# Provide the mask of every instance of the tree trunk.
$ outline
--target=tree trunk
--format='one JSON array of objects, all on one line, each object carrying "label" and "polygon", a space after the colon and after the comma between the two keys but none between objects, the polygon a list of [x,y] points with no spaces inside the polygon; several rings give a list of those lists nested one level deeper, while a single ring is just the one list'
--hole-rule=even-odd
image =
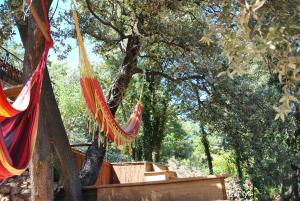
[{"label": "tree trunk", "polygon": [[[299,152],[300,148],[300,110],[298,105],[297,107],[296,105],[295,110],[296,108],[294,116],[295,120],[295,123],[297,127],[296,131],[291,135],[290,134],[287,140],[287,143],[289,147],[293,152],[296,156]],[[296,163],[292,163],[291,166],[292,171],[291,173],[292,181],[290,189],[291,187],[291,194],[292,200],[300,200],[299,190],[300,176],[300,165]]]},{"label": "tree trunk", "polygon": [[153,117],[153,107],[155,99],[154,98],[155,91],[154,88],[154,76],[147,73],[146,72],[146,77],[147,85],[146,83],[144,84],[145,90],[143,100],[142,98],[143,104],[143,111],[142,115],[143,129],[143,138],[142,142],[143,150],[143,156],[145,161],[153,161],[152,152],[153,154],[154,144],[154,129],[155,123]]},{"label": "tree trunk", "polygon": [[165,136],[164,134],[165,126],[167,119],[167,112],[169,100],[169,85],[164,91],[164,97],[161,97],[157,92],[158,87],[160,87],[161,79],[155,79],[155,75],[147,72],[146,77],[147,84],[145,84],[145,89],[143,101],[143,115],[142,119],[143,123],[143,139],[142,137],[143,145],[143,152],[145,161],[150,161],[159,162],[161,157],[161,145]]},{"label": "tree trunk", "polygon": [[[205,154],[206,156],[209,169],[209,174],[212,175],[214,174],[212,160],[213,160],[210,151],[210,147],[209,142],[207,138],[207,134],[204,128],[203,123],[204,122],[200,122],[201,124],[201,133],[202,131],[201,140],[203,147],[204,145]],[[199,112],[200,112],[202,108],[201,109],[202,101],[201,103],[200,95],[198,89],[193,87],[193,89],[194,92],[197,98],[198,108]],[[193,84],[191,85],[193,86]]]},{"label": "tree trunk", "polygon": [[156,146],[153,152],[153,161],[157,163],[158,161],[159,163],[161,158],[160,155],[161,157],[160,151],[161,147]]},{"label": "tree trunk", "polygon": [[62,177],[63,184],[67,199],[69,200],[80,201],[82,200],[81,185],[76,166],[74,156],[71,149],[69,141],[61,116],[52,88],[50,79],[49,74],[47,69],[45,69],[44,80],[43,86],[45,86],[44,88],[45,96],[43,96],[41,101],[45,104],[46,109],[47,113],[47,126],[49,139],[50,139],[54,146],[54,149],[57,155],[60,162],[61,170],[60,176]]},{"label": "tree trunk", "polygon": [[202,146],[203,145],[205,150],[205,154],[206,156],[209,169],[209,174],[212,175],[214,174],[212,160],[213,160],[210,152],[210,147],[209,142],[207,138],[207,134],[203,126],[201,125],[202,134],[201,137]]},{"label": "tree trunk", "polygon": [[152,152],[153,154],[153,143],[152,145],[151,140],[149,140],[146,138],[145,138],[143,143],[144,159],[146,161],[153,161]]},{"label": "tree trunk", "polygon": [[[46,114],[45,104],[40,103],[40,110],[38,130],[35,147],[31,164],[31,168],[30,172],[31,178],[31,200],[36,201],[49,201],[53,200],[53,172],[51,164],[52,155],[49,140],[47,135]],[[39,31],[34,31],[37,29],[36,24],[31,16],[28,22],[25,47],[24,64],[24,80],[28,80],[34,70],[38,64],[42,53],[44,48],[44,41],[43,37]],[[37,2],[33,6],[41,8],[41,2]],[[44,96],[44,92],[42,89],[41,97]]]},{"label": "tree trunk", "polygon": [[234,148],[235,154],[235,164],[237,169],[237,173],[240,180],[244,179],[243,178],[243,174],[241,164],[241,159],[240,150],[237,144],[236,146],[235,144]]},{"label": "tree trunk", "polygon": [[[82,200],[80,182],[76,169],[75,162],[69,144],[68,138],[66,134],[53,92],[47,69],[46,68],[44,77],[40,103],[40,118],[36,144],[33,160],[33,168],[32,173],[33,183],[32,200],[53,200],[53,195],[52,184],[53,180],[51,162],[51,152],[49,138],[54,144],[55,149],[61,164],[62,170],[63,184],[69,200],[74,200],[78,201]],[[33,18],[30,16],[26,23],[22,23],[20,20],[16,20],[25,51],[24,64],[24,79],[28,78],[36,67],[39,61],[44,48],[44,39]],[[42,20],[44,19],[42,10],[41,1],[34,1],[33,4]],[[53,0],[46,0],[47,7],[49,8]]]},{"label": "tree trunk", "polygon": [[[111,111],[114,116],[122,99],[128,87],[130,81],[137,68],[137,57],[139,53],[141,44],[140,45],[140,40],[139,36],[132,34],[128,39],[126,50],[126,55],[123,62],[122,67],[117,77],[114,81],[110,89],[106,100]],[[99,134],[96,134],[92,144],[88,149],[86,153],[86,158],[83,166],[81,170],[79,175],[81,180],[82,185],[90,185],[94,184],[96,180],[102,164],[105,154],[106,149],[105,142],[107,140],[102,140],[98,147],[98,138]],[[101,138],[105,138],[103,133],[99,135]]]},{"label": "tree trunk", "polygon": [[132,157],[134,161],[142,161],[143,159],[143,146],[141,138],[137,138],[135,141],[134,146],[132,149]]},{"label": "tree trunk", "polygon": [[53,157],[52,146],[50,145],[47,133],[46,117],[45,112],[45,105],[41,102],[40,108],[39,125],[38,130],[38,134],[36,140],[35,148],[32,159],[30,168],[31,182],[31,201],[50,201],[54,199],[53,192],[53,172],[52,161]]},{"label": "tree trunk", "polygon": [[[154,121],[156,122],[153,128],[154,144],[154,161],[156,162],[160,162],[161,156],[161,146],[165,136],[164,134],[166,122],[167,120],[167,112],[169,100],[169,92],[167,91],[164,92],[165,96],[162,100],[158,100],[162,102],[162,108],[159,109],[162,111],[154,111],[154,116],[157,116],[153,119],[157,119]],[[157,106],[155,104],[153,107],[153,110],[157,110]],[[170,89],[165,89],[168,90]]]},{"label": "tree trunk", "polygon": [[300,175],[300,171],[298,166],[297,168],[297,165],[292,164],[292,168],[293,170],[292,175],[292,179],[291,190],[292,190],[291,194],[292,200],[299,201],[300,199],[299,191]]}]

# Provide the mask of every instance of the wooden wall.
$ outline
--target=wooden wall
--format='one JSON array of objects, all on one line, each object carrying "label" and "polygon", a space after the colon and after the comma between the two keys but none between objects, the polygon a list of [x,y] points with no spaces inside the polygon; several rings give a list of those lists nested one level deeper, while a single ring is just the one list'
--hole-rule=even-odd
[{"label": "wooden wall", "polygon": [[[153,171],[153,166],[151,162],[144,162],[122,163],[113,163],[111,164],[105,161],[104,161],[101,168],[100,173],[97,180],[95,184],[97,185],[104,184],[122,184],[140,182],[145,182],[146,180],[144,174],[144,172],[151,171]],[[76,165],[78,170],[80,170],[83,164],[84,160],[85,154],[77,150],[73,149],[73,153],[75,158]]]},{"label": "wooden wall", "polygon": [[[173,172],[168,170],[163,166],[158,166],[154,168],[159,172],[155,172],[151,162],[112,164],[104,161],[102,165],[100,174],[99,174],[96,182],[94,186],[83,187],[84,193],[88,196],[89,194],[91,198],[85,201],[92,200],[102,201],[106,200],[111,201],[183,201],[226,200],[226,193],[224,181],[225,177],[223,176],[211,176],[188,178],[173,178],[169,180],[161,181],[155,181],[145,182],[146,180],[145,174],[157,174],[161,175],[164,173]],[[80,169],[83,163],[84,155],[81,151],[73,151],[77,167]]]},{"label": "wooden wall", "polygon": [[224,177],[211,176],[209,177],[187,178],[176,179],[165,181],[148,182],[125,184],[114,184],[98,186],[86,187],[84,191],[90,190],[91,192],[97,189],[97,201],[102,201],[106,200],[113,201],[187,201],[226,200],[226,196],[224,182]]},{"label": "wooden wall", "polygon": [[21,91],[23,87],[23,85],[19,85],[15,86],[7,88],[4,89],[4,93],[7,97],[12,98],[16,98],[19,94]]},{"label": "wooden wall", "polygon": [[139,182],[143,182],[147,181],[145,179],[144,172],[146,172],[146,170],[150,170],[149,171],[153,170],[152,165],[152,163],[148,162],[142,162],[138,163],[134,163],[112,164],[112,184],[122,184]]},{"label": "wooden wall", "polygon": [[[111,164],[106,161],[103,161],[100,171],[100,174],[99,174],[97,179],[95,185],[110,184],[112,183],[112,178],[113,170]],[[75,160],[76,166],[79,172],[82,166],[84,161],[85,155],[83,152],[73,149],[73,153]]]},{"label": "wooden wall", "polygon": [[77,169],[78,170],[80,170],[82,166],[84,161],[85,155],[84,153],[75,149],[72,149],[73,154],[75,161]]}]

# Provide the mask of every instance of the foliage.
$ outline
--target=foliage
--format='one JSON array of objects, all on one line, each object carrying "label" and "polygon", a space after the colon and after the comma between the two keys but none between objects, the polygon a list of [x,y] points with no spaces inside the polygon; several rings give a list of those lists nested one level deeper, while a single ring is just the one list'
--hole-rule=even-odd
[{"label": "foliage", "polygon": [[253,200],[252,188],[253,188],[252,184],[250,180],[240,181],[236,178],[230,178],[225,180],[226,181],[225,185],[227,188],[227,198],[230,200]]},{"label": "foliage", "polygon": [[[165,132],[165,136],[162,143],[161,154],[161,161],[167,162],[171,157],[173,157],[177,160],[188,159],[192,160],[191,157],[193,150],[193,146],[192,141],[194,133],[195,133],[194,124],[188,122],[184,122],[179,120],[175,118],[170,115],[166,124]],[[198,166],[198,164],[194,164],[194,166]],[[193,160],[196,161],[198,160]]]},{"label": "foliage", "polygon": [[57,62],[52,62],[49,68],[50,77],[53,82],[54,91],[59,108],[70,140],[71,144],[82,143],[86,143],[87,140],[89,140],[88,135],[85,134],[88,132],[87,119],[83,114],[84,106],[83,100],[81,96],[81,93],[79,81],[79,72],[77,68],[73,68],[69,67],[66,63],[59,62],[55,61]]},{"label": "foliage", "polygon": [[231,79],[234,74],[243,74],[254,59],[260,59],[269,68],[270,72],[277,74],[279,80],[282,85],[283,95],[279,101],[280,105],[274,108],[277,113],[275,119],[285,120],[285,116],[292,112],[292,103],[298,102],[297,98],[298,94],[298,73],[300,65],[299,48],[299,33],[300,29],[299,24],[300,20],[299,3],[297,0],[288,1],[268,1],[264,0],[246,1],[237,6],[234,0],[233,1],[223,2],[220,4],[219,11],[208,15],[209,34],[216,34],[219,36],[216,42],[223,47],[227,60],[228,68],[225,70]]},{"label": "foliage", "polygon": [[1,12],[0,13],[0,33],[0,45],[1,45],[7,40],[11,38],[15,34],[13,31],[13,25],[14,23],[12,18],[11,17],[9,8],[7,4],[1,4],[0,7]]},{"label": "foliage", "polygon": [[131,162],[132,160],[132,159],[129,155],[123,154],[123,153],[119,151],[121,150],[115,149],[117,148],[113,146],[109,146],[108,149],[107,156],[106,156],[108,161],[112,163],[125,162]]},{"label": "foliage", "polygon": [[[159,153],[158,161],[167,162],[177,166],[177,170],[190,175],[207,174],[207,155],[202,138],[201,127],[206,133],[215,174],[228,174],[238,179],[229,183],[233,190],[229,190],[230,198],[248,200],[254,197],[260,200],[269,200],[279,195],[283,199],[297,200],[300,161],[299,154],[300,134],[299,89],[299,23],[299,2],[295,0],[286,1],[282,0],[220,0],[206,1],[188,0],[184,1],[154,0],[131,1],[127,0],[93,1],[78,1],[77,8],[80,19],[80,24],[86,40],[92,45],[88,48],[101,57],[101,63],[93,66],[106,93],[124,65],[124,58],[128,53],[126,46],[131,37],[136,36],[140,39],[141,46],[137,58],[137,65],[134,74],[143,72],[147,76],[143,99],[144,110],[141,134],[133,148],[133,157],[127,149],[126,156],[113,148],[109,149],[108,159],[115,161],[152,159],[153,153]],[[90,140],[90,136],[86,135],[89,131],[80,92],[78,71],[62,63],[53,62],[49,69],[54,86],[56,96],[66,128],[72,143],[85,142]],[[52,22],[54,35],[57,42],[56,52],[63,57],[71,50],[72,42],[75,36],[73,24],[68,10],[61,10]],[[131,80],[127,91],[122,96],[123,100],[116,115],[118,122],[125,123],[133,106],[138,99],[142,82],[135,76]],[[20,13],[8,12],[18,6],[18,1],[4,1],[10,4],[0,5],[0,43],[6,42],[13,34],[13,22],[20,17]],[[274,118],[286,121],[274,121]]]}]

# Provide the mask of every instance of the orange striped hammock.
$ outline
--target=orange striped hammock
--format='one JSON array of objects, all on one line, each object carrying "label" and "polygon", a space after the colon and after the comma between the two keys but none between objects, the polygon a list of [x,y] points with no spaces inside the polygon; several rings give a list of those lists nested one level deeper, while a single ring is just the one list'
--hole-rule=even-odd
[{"label": "orange striped hammock", "polygon": [[30,78],[13,104],[9,103],[5,95],[1,83],[0,86],[0,182],[12,176],[19,175],[25,171],[31,158],[34,148],[38,125],[39,109],[39,100],[42,83],[44,69],[47,57],[48,50],[48,46],[44,52],[43,56],[40,63]]},{"label": "orange striped hammock", "polygon": [[[3,87],[0,82],[0,183],[6,179],[13,176],[22,174],[26,169],[32,156],[36,139],[39,115],[39,102],[43,78],[43,76],[49,49],[52,47],[53,43],[51,36],[49,42],[45,42],[45,47],[39,63],[37,67],[30,78],[26,83],[16,100],[11,105],[4,93]],[[45,20],[48,29],[48,33],[50,36],[50,29],[44,0],[43,0],[42,4]]]},{"label": "orange striped hammock", "polygon": [[141,100],[139,100],[132,113],[127,123],[122,127],[118,124],[112,114],[104,96],[102,89],[88,60],[86,51],[80,30],[78,22],[78,17],[76,12],[74,9],[73,14],[77,36],[77,39],[79,48],[80,62],[80,72],[81,76],[80,80],[82,92],[85,99],[87,105],[94,118],[98,124],[101,129],[106,135],[109,140],[115,142],[117,145],[128,144],[132,142],[138,134],[141,122],[142,107]]}]

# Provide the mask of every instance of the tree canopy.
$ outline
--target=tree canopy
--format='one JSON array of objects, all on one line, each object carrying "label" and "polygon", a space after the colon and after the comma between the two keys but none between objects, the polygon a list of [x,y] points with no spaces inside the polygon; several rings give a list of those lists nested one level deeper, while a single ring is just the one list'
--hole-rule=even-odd
[{"label": "tree canopy", "polygon": [[[90,129],[91,123],[86,111],[79,84],[79,70],[62,61],[54,61],[48,66],[55,95],[68,136],[72,143],[92,142],[92,146],[88,149],[87,161],[94,157],[96,161],[90,161],[97,169],[105,156],[105,147],[108,147],[108,158],[114,161],[133,160],[145,160],[173,163],[202,174],[228,174],[237,180],[242,192],[229,198],[236,199],[252,199],[269,200],[279,196],[283,199],[299,200],[300,142],[299,75],[300,63],[300,7],[299,0],[185,0],[107,0],[95,1],[87,0],[76,2],[76,8],[79,15],[80,26],[89,49],[100,59],[93,66],[106,94],[107,101],[118,122],[125,123],[132,107],[138,99],[141,86],[144,86],[143,100],[143,122],[140,134],[134,143],[120,152],[111,145],[98,146],[98,140],[101,136],[100,132],[87,133],[98,129]],[[50,9],[52,33],[55,41],[55,54],[62,60],[75,48],[74,41],[76,37],[69,2],[64,2],[61,6],[58,0],[56,6],[54,2]],[[6,0],[0,4],[0,45],[13,44],[18,29],[25,49],[23,27],[28,21],[24,21],[20,1]],[[82,184],[90,184],[95,173],[86,165],[80,173]],[[245,187],[250,182],[252,188]]]}]

